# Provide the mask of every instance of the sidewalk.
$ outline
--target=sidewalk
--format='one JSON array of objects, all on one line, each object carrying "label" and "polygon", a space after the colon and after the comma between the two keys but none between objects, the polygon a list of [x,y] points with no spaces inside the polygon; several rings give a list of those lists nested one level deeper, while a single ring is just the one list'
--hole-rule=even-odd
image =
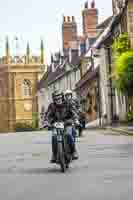
[{"label": "sidewalk", "polygon": [[125,126],[112,126],[108,127],[110,126],[106,127],[106,129],[110,129],[114,131],[119,132],[123,134],[133,135],[133,126],[127,126],[129,125]]},{"label": "sidewalk", "polygon": [[102,129],[100,128],[107,129],[118,132],[122,134],[124,134],[133,135],[133,126],[123,125],[120,124],[120,125],[113,126],[115,125],[112,126],[100,127],[100,123],[98,118],[97,120],[90,122],[86,124],[86,129],[98,129],[98,128]]},{"label": "sidewalk", "polygon": [[89,128],[99,128],[99,119],[95,120],[86,124],[86,128],[88,129]]}]

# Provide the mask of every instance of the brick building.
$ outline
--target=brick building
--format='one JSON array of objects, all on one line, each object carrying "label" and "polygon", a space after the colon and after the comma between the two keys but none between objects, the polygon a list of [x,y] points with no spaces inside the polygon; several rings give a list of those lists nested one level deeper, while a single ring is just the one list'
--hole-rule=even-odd
[{"label": "brick building", "polygon": [[98,10],[95,6],[95,0],[92,0],[92,1],[89,8],[88,2],[86,2],[82,11],[82,17],[83,31],[83,35],[81,36],[78,35],[77,30],[77,24],[74,16],[70,17],[71,16],[65,16],[63,17],[62,30],[62,34],[63,50],[65,54],[68,54],[70,48],[71,49],[79,49],[79,55],[81,55],[85,53],[86,49],[86,43],[88,39],[95,38],[97,35],[97,30],[96,28],[98,24]]},{"label": "brick building", "polygon": [[96,1],[92,0],[91,5],[91,6],[89,9],[88,2],[86,2],[84,8],[82,12],[83,28],[83,34],[88,37],[91,38],[96,37],[97,34],[96,27],[98,24],[98,9],[95,8],[95,2]]},{"label": "brick building", "polygon": [[64,51],[70,48],[72,48],[70,47],[74,44],[73,43],[77,42],[77,24],[73,15],[72,17],[69,16],[64,16],[63,18],[62,31],[63,45],[63,49]]}]

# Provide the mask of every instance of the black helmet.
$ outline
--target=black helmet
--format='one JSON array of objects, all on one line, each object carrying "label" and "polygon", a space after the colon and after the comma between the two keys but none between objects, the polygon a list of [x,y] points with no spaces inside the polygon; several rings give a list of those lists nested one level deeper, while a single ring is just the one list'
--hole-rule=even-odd
[{"label": "black helmet", "polygon": [[59,93],[57,90],[53,92],[52,95],[52,96],[53,101],[55,96],[57,96],[55,95]]},{"label": "black helmet", "polygon": [[55,90],[52,94],[53,101],[57,100],[58,99],[62,98],[62,101],[64,96],[63,93],[64,92],[60,92],[56,90],[56,92]]}]

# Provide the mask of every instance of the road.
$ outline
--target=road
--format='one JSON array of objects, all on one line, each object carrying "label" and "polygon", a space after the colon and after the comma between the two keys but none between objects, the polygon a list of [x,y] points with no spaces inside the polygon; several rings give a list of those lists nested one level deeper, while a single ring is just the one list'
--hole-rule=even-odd
[{"label": "road", "polygon": [[46,199],[51,200],[92,200],[133,200],[133,136],[125,136],[114,134],[110,131],[86,130],[83,137],[77,141],[78,148],[80,156],[79,160],[73,162],[70,168],[65,174],[61,173],[58,166],[48,163],[51,155],[50,146],[50,136],[45,132],[27,133],[1,134],[0,137],[0,200],[42,200]]}]

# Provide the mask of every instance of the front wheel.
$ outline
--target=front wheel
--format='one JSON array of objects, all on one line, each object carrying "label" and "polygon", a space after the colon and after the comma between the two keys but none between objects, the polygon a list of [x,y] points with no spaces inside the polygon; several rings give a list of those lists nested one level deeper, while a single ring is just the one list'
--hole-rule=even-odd
[{"label": "front wheel", "polygon": [[62,143],[58,143],[58,157],[61,168],[61,171],[64,173],[66,170],[66,166],[64,153]]}]

